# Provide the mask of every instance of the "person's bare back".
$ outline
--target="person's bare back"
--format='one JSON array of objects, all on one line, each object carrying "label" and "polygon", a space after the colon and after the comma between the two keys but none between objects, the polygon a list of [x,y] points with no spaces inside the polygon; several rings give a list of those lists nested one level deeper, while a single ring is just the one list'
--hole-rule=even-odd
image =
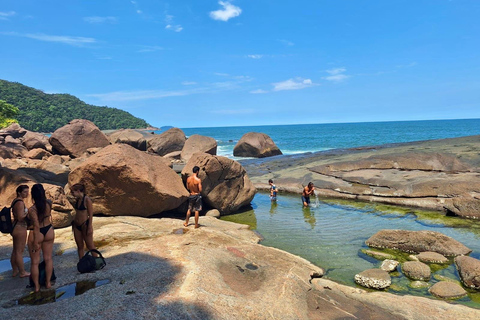
[{"label": "person's bare back", "polygon": [[199,194],[201,191],[201,180],[195,175],[194,175],[187,178],[187,188],[189,191],[191,195]]}]

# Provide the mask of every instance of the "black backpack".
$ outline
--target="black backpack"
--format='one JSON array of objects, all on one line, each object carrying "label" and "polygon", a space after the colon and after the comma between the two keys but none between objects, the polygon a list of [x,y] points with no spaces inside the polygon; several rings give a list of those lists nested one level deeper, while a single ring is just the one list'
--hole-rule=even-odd
[{"label": "black backpack", "polygon": [[18,201],[22,200],[18,199],[13,202],[11,207],[4,207],[0,212],[0,232],[7,234],[9,234],[12,232],[15,225],[12,222],[11,213],[11,209]]},{"label": "black backpack", "polygon": [[[46,270],[45,261],[42,261],[39,265],[39,282],[40,286],[45,286],[46,282]],[[30,274],[29,279],[29,286],[27,286],[28,288],[35,287],[32,276]],[[54,270],[52,270],[52,272],[51,281],[55,281],[57,277],[56,276]]]},{"label": "black backpack", "polygon": [[[103,268],[106,264],[106,262],[104,258],[101,253],[97,250],[95,249],[91,249],[93,250],[88,251],[80,260],[77,264],[77,270],[81,273],[88,273],[97,270],[103,269]],[[92,252],[93,252],[99,255],[97,258],[93,257]]]}]

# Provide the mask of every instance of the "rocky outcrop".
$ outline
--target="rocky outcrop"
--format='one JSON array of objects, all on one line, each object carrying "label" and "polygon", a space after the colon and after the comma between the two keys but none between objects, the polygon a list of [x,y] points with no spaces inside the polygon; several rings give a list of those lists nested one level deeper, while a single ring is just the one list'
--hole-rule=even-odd
[{"label": "rocky outcrop", "polygon": [[50,157],[52,154],[46,150],[41,148],[34,148],[36,149],[32,149],[25,154],[25,157],[32,159],[36,159],[39,160]]},{"label": "rocky outcrop", "polygon": [[138,130],[130,129],[122,129],[114,132],[107,136],[112,144],[117,143],[122,143],[127,144],[139,150],[143,151],[147,151],[147,140],[144,134]]},{"label": "rocky outcrop", "polygon": [[148,151],[155,153],[161,156],[163,156],[176,151],[181,151],[185,145],[186,139],[185,133],[181,129],[177,128],[172,128],[164,132],[159,135],[154,136],[153,138],[148,141]]},{"label": "rocky outcrop", "polygon": [[383,261],[380,267],[380,269],[385,271],[387,272],[391,272],[396,271],[397,267],[399,264],[399,262],[398,261],[386,259],[386,260]]},{"label": "rocky outcrop", "polygon": [[431,271],[428,265],[418,261],[409,261],[405,262],[401,265],[402,271],[408,278],[415,280],[427,281],[430,279],[431,275]]},{"label": "rocky outcrop", "polygon": [[261,133],[254,132],[250,132],[243,135],[242,137],[235,146],[233,152],[234,156],[239,157],[249,157],[262,158],[269,157],[283,154],[280,150],[269,136],[265,134]]},{"label": "rocky outcrop", "polygon": [[467,295],[467,293],[461,286],[454,282],[448,281],[440,281],[431,287],[429,290],[430,293],[435,296],[444,299],[457,299],[463,297]]},{"label": "rocky outcrop", "polygon": [[480,260],[471,257],[465,256],[456,257],[454,261],[463,284],[469,288],[480,289]]},{"label": "rocky outcrop", "polygon": [[8,136],[12,137],[14,139],[22,138],[27,132],[27,130],[23,128],[17,123],[13,123],[6,128],[0,129],[0,136],[4,137],[4,138]]},{"label": "rocky outcrop", "polygon": [[97,147],[107,147],[110,143],[107,137],[101,132],[97,126],[88,120],[81,119],[71,120],[70,123],[56,130],[49,139],[49,141],[52,146],[54,152],[63,155],[69,155],[73,157],[79,157],[90,148]]},{"label": "rocky outcrop", "polygon": [[161,157],[145,153],[125,144],[114,144],[103,149],[83,162],[71,172],[68,178],[69,185],[81,182],[86,185],[87,193],[93,200],[94,213],[100,213],[111,216],[116,215],[149,216],[177,208],[188,198],[188,193],[184,186],[180,177],[169,167],[170,163]]},{"label": "rocky outcrop", "polygon": [[194,134],[187,139],[181,153],[181,160],[188,161],[194,153],[207,153],[212,155],[216,155],[217,151],[217,144],[216,140],[210,137]]},{"label": "rocky outcrop", "polygon": [[25,147],[20,144],[14,143],[3,143],[5,144],[0,144],[0,158],[9,159],[17,158],[21,158],[25,157],[25,156],[28,151]]},{"label": "rocky outcrop", "polygon": [[416,256],[418,260],[425,263],[429,263],[444,264],[449,263],[449,259],[442,255],[438,253],[434,252],[422,252]]},{"label": "rocky outcrop", "polygon": [[418,231],[396,230],[381,230],[365,241],[369,247],[380,248],[386,248],[399,250],[404,252],[417,253],[427,251],[431,251],[439,253],[445,256],[456,256],[468,254],[473,251],[454,239],[437,232],[429,231]]},{"label": "rocky outcrop", "polygon": [[28,130],[24,136],[23,135],[22,143],[28,150],[37,149],[35,148],[45,149],[43,150],[51,151],[52,147],[49,142],[48,137],[43,134],[35,132],[29,131]]},{"label": "rocky outcrop", "polygon": [[196,153],[190,159],[182,171],[182,179],[185,181],[192,172],[193,166],[198,166],[200,169],[198,176],[202,181],[202,196],[204,201],[207,205],[220,211],[223,215],[232,213],[244,206],[250,204],[257,190],[250,181],[243,167],[236,161],[220,156],[214,156],[204,153]]},{"label": "rocky outcrop", "polygon": [[356,283],[364,287],[376,289],[385,289],[391,285],[391,279],[390,275],[386,271],[379,269],[369,269],[355,275],[354,279]]}]

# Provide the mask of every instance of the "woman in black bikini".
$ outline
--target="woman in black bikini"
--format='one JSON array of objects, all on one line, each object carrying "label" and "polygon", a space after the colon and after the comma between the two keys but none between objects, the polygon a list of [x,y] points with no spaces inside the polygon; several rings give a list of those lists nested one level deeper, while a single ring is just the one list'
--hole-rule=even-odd
[{"label": "woman in black bikini", "polygon": [[[72,228],[77,246],[78,255],[80,260],[84,255],[84,248],[86,243],[88,250],[96,249],[93,240],[93,210],[92,201],[86,194],[84,184],[76,183],[69,189],[76,200],[76,202],[74,206],[76,213],[74,220],[72,223]],[[92,256],[97,256],[94,252]]]},{"label": "woman in black bikini", "polygon": [[19,274],[21,278],[27,277],[31,274],[25,271],[23,260],[23,253],[25,248],[27,237],[27,223],[25,219],[27,217],[28,211],[24,200],[27,199],[29,192],[29,187],[26,185],[20,185],[16,190],[17,197],[13,200],[11,207],[14,218],[13,225],[13,229],[11,234],[13,239],[13,248],[11,256],[11,264],[13,272],[13,277]]},{"label": "woman in black bikini", "polygon": [[28,238],[28,244],[31,260],[31,273],[33,281],[35,285],[35,292],[40,291],[39,276],[40,248],[43,254],[43,260],[45,261],[46,281],[46,289],[51,287],[50,281],[53,270],[53,261],[52,256],[53,250],[53,246],[55,235],[51,220],[51,211],[52,205],[51,201],[46,199],[45,190],[41,184],[36,184],[32,186],[31,193],[34,204],[28,209],[28,215],[33,224],[33,230],[30,231]]}]

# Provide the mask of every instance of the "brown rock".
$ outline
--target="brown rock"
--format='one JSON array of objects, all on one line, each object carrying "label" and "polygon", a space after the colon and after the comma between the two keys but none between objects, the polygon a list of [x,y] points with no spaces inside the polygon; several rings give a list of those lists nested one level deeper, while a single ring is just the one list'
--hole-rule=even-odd
[{"label": "brown rock", "polygon": [[454,261],[458,271],[463,284],[469,288],[480,289],[480,260],[471,257],[465,256],[456,257]]},{"label": "brown rock", "polygon": [[148,141],[148,151],[155,153],[159,155],[163,156],[172,152],[181,151],[185,145],[186,139],[184,132],[178,128],[172,128],[168,130],[157,136],[157,135]]},{"label": "brown rock", "polygon": [[194,153],[200,152],[201,153],[207,153],[212,155],[216,155],[217,151],[217,144],[216,140],[210,137],[203,136],[195,134],[187,139],[181,153],[181,159],[188,161]]},{"label": "brown rock", "polygon": [[23,135],[22,144],[29,150],[30,150],[38,148],[46,150],[51,150],[51,146],[48,140],[48,137],[43,134],[35,132],[29,131],[28,130],[24,136]]},{"label": "brown rock", "polygon": [[449,281],[440,281],[431,287],[429,290],[430,293],[435,296],[444,299],[457,299],[465,296],[467,293],[461,286],[456,283]]},{"label": "brown rock", "polygon": [[381,252],[370,250],[362,249],[362,252],[367,255],[375,258],[379,260],[385,260],[390,259],[388,260],[393,260],[396,258],[393,255]]},{"label": "brown rock", "polygon": [[399,264],[399,262],[394,260],[387,259],[382,262],[380,269],[385,271],[387,272],[391,272],[396,271],[397,267]]},{"label": "brown rock", "polygon": [[93,200],[94,212],[112,216],[117,215],[148,216],[177,208],[187,199],[188,193],[184,186],[180,177],[169,167],[170,163],[161,157],[145,153],[125,144],[115,144],[105,148],[89,158],[70,173],[68,179],[69,185],[81,182],[86,185],[87,193]]},{"label": "brown rock", "polygon": [[409,278],[415,280],[429,281],[431,275],[431,271],[429,266],[421,262],[417,261],[407,261],[402,264],[401,269],[402,267],[402,272]]},{"label": "brown rock", "polygon": [[364,287],[378,289],[384,289],[391,285],[391,278],[389,274],[385,271],[380,269],[369,269],[355,275],[354,279],[356,283]]},{"label": "brown rock", "polygon": [[55,152],[64,155],[69,155],[73,157],[79,157],[88,149],[94,147],[104,147],[110,144],[108,138],[101,132],[97,126],[88,120],[81,119],[71,120],[70,123],[56,130],[52,135],[49,140]]},{"label": "brown rock", "polygon": [[243,157],[251,157],[260,158],[269,157],[283,154],[280,150],[269,136],[262,133],[250,132],[245,134],[244,134],[235,146],[233,152],[234,156]]},{"label": "brown rock", "polygon": [[32,149],[25,154],[25,157],[32,159],[34,159],[41,160],[41,159],[50,157],[52,154],[44,149],[38,148],[34,148],[36,149]]},{"label": "brown rock", "polygon": [[[467,197],[465,196],[461,198],[457,198],[453,199],[450,203],[446,203],[444,207],[447,211],[447,213],[453,214],[460,217],[474,219],[480,219],[480,199],[472,197]],[[472,190],[477,190],[475,184],[471,185]]]},{"label": "brown rock", "polygon": [[111,133],[108,137],[112,144],[117,143],[122,143],[127,144],[139,150],[143,151],[147,151],[147,140],[142,132],[132,129],[122,129]]},{"label": "brown rock", "polygon": [[61,228],[65,227],[70,226],[74,216],[74,208],[68,200],[62,187],[55,185],[43,184],[47,198],[52,200],[52,220],[54,228]]},{"label": "brown rock", "polygon": [[26,134],[27,130],[23,128],[17,123],[13,123],[6,128],[0,129],[0,136],[1,136],[5,137],[10,136],[15,139],[21,138],[22,137]]},{"label": "brown rock", "polygon": [[444,264],[449,263],[449,259],[440,254],[435,252],[422,252],[416,256],[420,262],[429,263]]},{"label": "brown rock", "polygon": [[437,232],[429,231],[418,231],[396,230],[381,230],[366,241],[366,244],[371,247],[378,248],[387,248],[399,250],[412,253],[417,253],[427,251],[431,251],[439,253],[445,256],[455,256],[468,254],[473,251],[454,239]]},{"label": "brown rock", "polygon": [[199,177],[202,181],[202,195],[204,202],[213,208],[217,209],[223,214],[233,213],[243,206],[250,204],[257,190],[250,181],[243,167],[237,162],[228,158],[219,156],[214,156],[204,153],[195,153],[182,170],[182,178],[185,182],[195,165],[200,167]]},{"label": "brown rock", "polygon": [[5,143],[0,145],[0,158],[8,159],[11,158],[23,158],[28,151],[25,147],[20,144],[14,143]]},{"label": "brown rock", "polygon": [[211,209],[206,212],[205,216],[211,216],[216,218],[220,218],[221,214],[219,210],[215,209]]},{"label": "brown rock", "polygon": [[18,138],[14,138],[11,136],[6,136],[4,139],[4,143],[9,144],[21,144],[21,140]]}]

